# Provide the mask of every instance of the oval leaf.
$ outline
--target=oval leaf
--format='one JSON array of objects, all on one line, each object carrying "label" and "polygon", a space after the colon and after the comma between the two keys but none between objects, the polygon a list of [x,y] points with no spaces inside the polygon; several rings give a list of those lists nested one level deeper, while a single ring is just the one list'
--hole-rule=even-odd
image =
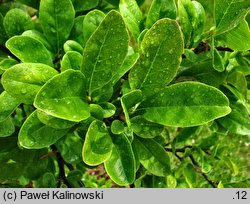
[{"label": "oval leaf", "polygon": [[136,89],[152,89],[153,86],[160,87],[164,86],[171,82],[175,76],[179,67],[181,60],[181,56],[183,52],[183,41],[180,29],[176,21],[168,19],[161,19],[155,23],[151,29],[146,33],[141,45],[142,53],[139,59],[135,65],[130,72],[129,76],[129,80],[131,88]]},{"label": "oval leaf", "polygon": [[127,54],[128,48],[128,34],[122,18],[120,14],[115,11],[110,11],[100,25],[87,42],[83,54],[82,71],[86,77],[87,81],[87,90],[89,95],[92,96],[93,92],[102,88],[106,85],[111,84],[112,77],[116,73],[117,67],[121,66],[121,65]]},{"label": "oval leaf", "polygon": [[110,158],[105,162],[104,161],[105,168],[108,174],[113,181],[119,185],[124,186],[128,185],[134,182],[135,176],[135,160],[133,151],[129,140],[124,134],[119,134],[121,135],[116,135],[112,138],[114,144]]},{"label": "oval leaf", "polygon": [[39,19],[41,23],[44,33],[48,40],[53,46],[55,52],[59,52],[61,50],[62,46],[69,36],[74,23],[75,12],[71,0],[43,0],[40,4]]},{"label": "oval leaf", "polygon": [[107,129],[104,123],[96,120],[97,121],[93,121],[89,127],[85,140],[82,153],[83,160],[86,164],[95,166],[100,164],[106,161],[111,156],[112,148],[113,144],[111,138]]},{"label": "oval leaf", "polygon": [[86,90],[85,88],[86,84],[84,75],[79,71],[71,70],[67,70],[54,77],[45,84],[38,93],[35,99],[34,104],[37,108],[52,116],[70,121],[79,122],[86,119],[90,116],[88,103],[87,105],[86,100]]},{"label": "oval leaf", "polygon": [[248,0],[215,0],[215,12],[216,30],[217,30],[216,34],[218,35],[225,32],[230,30],[237,26],[240,22],[243,19],[250,9],[250,1]]},{"label": "oval leaf", "polygon": [[35,96],[40,89],[44,83],[57,74],[56,70],[46,65],[37,63],[23,63],[15,65],[14,66],[7,70],[5,72],[2,77],[2,84],[4,88],[9,94],[17,99],[21,102],[32,104],[35,97]]},{"label": "oval leaf", "polygon": [[61,71],[64,71],[68,69],[79,70],[80,70],[82,59],[82,55],[79,53],[75,51],[68,51],[63,57],[61,63]]},{"label": "oval leaf", "polygon": [[0,98],[0,122],[1,122],[7,118],[16,108],[19,104],[19,102],[9,94],[5,91],[1,93]]},{"label": "oval leaf", "polygon": [[38,40],[34,38],[27,36],[15,36],[11,38],[6,42],[6,47],[18,58],[23,62],[27,62],[42,63],[52,66],[53,66],[52,58],[49,52],[43,44]]},{"label": "oval leaf", "polygon": [[5,120],[1,121],[0,122],[0,137],[6,137],[12,135],[15,131],[15,127],[10,117],[7,117]]},{"label": "oval leaf", "polygon": [[224,116],[230,113],[231,111],[227,97],[219,90],[213,87],[197,82],[183,82],[172,85],[161,90],[156,96],[152,96],[151,98],[146,100],[142,103],[140,107],[145,110],[144,118],[152,122],[153,122],[168,126],[184,127],[201,125],[213,120]]},{"label": "oval leaf", "polygon": [[133,142],[134,142],[136,152],[142,165],[151,173],[157,176],[166,176],[170,174],[171,172],[170,165],[170,161],[169,157],[167,153],[162,146],[152,139],[145,139],[137,137],[135,137]]},{"label": "oval leaf", "polygon": [[55,129],[45,125],[41,122],[40,121],[37,116],[37,111],[34,111],[26,120],[22,126],[19,133],[18,138],[19,144],[23,147],[29,149],[40,149],[46,147],[55,143],[55,142],[66,134],[67,134],[68,130],[62,129]]}]

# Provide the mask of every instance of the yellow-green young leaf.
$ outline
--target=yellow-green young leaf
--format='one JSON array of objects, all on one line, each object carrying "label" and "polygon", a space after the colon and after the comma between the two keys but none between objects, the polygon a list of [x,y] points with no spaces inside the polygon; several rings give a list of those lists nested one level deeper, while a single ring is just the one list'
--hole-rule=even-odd
[{"label": "yellow-green young leaf", "polygon": [[158,123],[167,126],[184,127],[196,126],[201,125],[218,118],[225,116],[231,112],[229,105],[229,101],[225,95],[219,90],[214,87],[210,86],[197,82],[181,82],[183,83],[178,83],[165,88],[143,102],[138,109],[145,110],[144,118],[152,122]]},{"label": "yellow-green young leaf", "polygon": [[152,139],[144,139],[139,137],[135,137],[133,141],[133,143],[135,146],[136,152],[139,158],[141,164],[151,173],[157,176],[166,176],[170,174],[171,172],[170,165],[170,161],[169,157],[167,153],[162,146]]},{"label": "yellow-green young leaf", "polygon": [[113,181],[119,185],[124,186],[128,185],[134,182],[135,178],[136,169],[135,159],[131,144],[129,140],[124,134],[119,134],[121,135],[114,135],[112,138],[114,144],[113,146],[112,153],[110,157],[107,161],[104,162],[105,168],[108,174]]},{"label": "yellow-green young leaf", "polygon": [[2,84],[4,88],[10,95],[14,97],[20,102],[31,104],[32,104],[37,93],[41,88],[44,83],[57,74],[56,70],[44,64],[36,63],[22,63],[16,65],[5,71],[2,77]]},{"label": "yellow-green young leaf", "polygon": [[83,30],[84,42],[86,43],[87,41],[90,37],[92,35],[103,20],[105,18],[105,14],[101,11],[97,10],[93,10],[93,11],[88,12],[84,18],[83,23]]},{"label": "yellow-green young leaf", "polygon": [[46,147],[47,147],[53,144],[59,139],[65,135],[68,131],[68,129],[55,129],[45,125],[37,118],[37,111],[34,111],[26,120],[22,126],[19,133],[18,138],[19,144],[23,147],[29,149],[40,149]]},{"label": "yellow-green young leaf", "polygon": [[136,116],[130,120],[131,122],[131,126],[134,133],[139,136],[143,138],[153,138],[157,136],[160,136],[164,129],[164,126],[154,123],[150,122],[146,120],[141,116]]},{"label": "yellow-green young leaf", "polygon": [[40,110],[37,110],[37,116],[40,121],[46,125],[53,128],[58,129],[67,129],[73,127],[76,123],[74,122],[65,120],[51,116]]},{"label": "yellow-green young leaf", "polygon": [[150,30],[146,33],[141,45],[141,50],[142,54],[137,62],[130,72],[129,77],[129,81],[131,88],[136,89],[147,90],[152,92],[153,87],[163,87],[171,82],[175,76],[178,70],[181,60],[181,56],[183,52],[183,41],[181,32],[179,27],[176,21],[168,19],[161,19],[154,24]]},{"label": "yellow-green young leaf", "polygon": [[219,52],[216,48],[213,48],[211,49],[212,53],[212,59],[213,67],[216,71],[221,72],[223,72],[225,69],[224,63],[222,57]]},{"label": "yellow-green young leaf", "polygon": [[32,37],[26,36],[15,36],[11,38],[6,42],[6,47],[18,58],[23,62],[43,63],[49,65],[49,66],[53,66],[53,61],[50,53],[42,43],[38,40]]},{"label": "yellow-green young leaf", "polygon": [[140,25],[143,18],[142,13],[138,5],[137,4],[136,0],[120,0],[119,7],[120,12],[128,28],[135,38],[136,39],[139,37],[140,33]]},{"label": "yellow-green young leaf", "polygon": [[1,121],[0,122],[0,137],[6,137],[12,135],[15,131],[15,127],[10,117],[7,117],[5,120]]},{"label": "yellow-green young leaf", "polygon": [[177,11],[176,5],[174,0],[153,0],[153,1],[151,4],[149,11],[147,15],[146,23],[146,27],[149,28],[158,20],[161,18],[167,18],[176,19],[176,15]]},{"label": "yellow-green young leaf", "polygon": [[34,104],[36,108],[40,109],[46,113],[52,116],[66,120],[75,122],[79,122],[83,120],[88,118],[90,115],[89,111],[89,107],[86,101],[86,81],[84,75],[80,71],[72,70],[67,70],[54,77],[45,84],[38,93],[35,99]]},{"label": "yellow-green young leaf", "polygon": [[242,20],[235,28],[227,32],[222,35],[218,36],[220,40],[221,40],[230,48],[234,50],[241,51],[246,51],[250,49],[250,33],[248,23],[244,20]]},{"label": "yellow-green young leaf", "polygon": [[31,18],[27,13],[20,9],[16,8],[8,11],[4,18],[3,23],[6,33],[8,36],[9,37],[22,34],[25,30],[28,30],[33,28],[34,26],[32,22]]},{"label": "yellow-green young leaf", "polygon": [[61,71],[64,71],[70,69],[76,70],[80,70],[82,59],[82,55],[79,53],[75,51],[68,51],[63,57],[61,63]]},{"label": "yellow-green young leaf", "polygon": [[40,21],[45,35],[48,41],[50,42],[54,49],[54,52],[59,52],[62,48],[62,46],[69,36],[74,23],[75,12],[71,0],[43,0],[40,2],[39,19]]},{"label": "yellow-green young leaf", "polygon": [[0,95],[0,122],[1,122],[7,118],[16,108],[19,104],[18,100],[14,98],[9,94],[5,91],[3,91]]},{"label": "yellow-green young leaf", "polygon": [[248,0],[215,0],[215,8],[214,13],[215,11],[216,31],[216,35],[218,35],[230,30],[236,27],[246,15],[250,9],[250,1]]},{"label": "yellow-green young leaf", "polygon": [[108,130],[103,122],[95,120],[91,124],[88,129],[85,139],[82,152],[83,161],[87,164],[93,166],[94,166],[98,165],[106,161],[111,155],[113,143],[108,131]]},{"label": "yellow-green young leaf", "polygon": [[[89,96],[95,95],[96,98],[99,95],[103,94],[103,91],[98,91],[105,88],[105,90],[112,88],[112,82],[111,84],[112,77],[116,74],[117,70],[121,65],[127,54],[128,50],[128,34],[125,25],[121,16],[118,12],[114,11],[110,11],[95,32],[91,36],[87,42],[83,52],[82,71],[86,77],[87,83],[87,89]],[[92,92],[96,92],[95,94]]]}]

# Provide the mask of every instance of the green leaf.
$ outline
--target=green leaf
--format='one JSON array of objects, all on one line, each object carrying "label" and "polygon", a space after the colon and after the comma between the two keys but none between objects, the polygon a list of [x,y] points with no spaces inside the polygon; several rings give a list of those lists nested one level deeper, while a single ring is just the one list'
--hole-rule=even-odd
[{"label": "green leaf", "polygon": [[83,15],[79,16],[77,16],[74,20],[74,24],[71,30],[70,37],[68,38],[76,41],[82,45],[83,45],[84,41],[83,30],[83,23],[85,16]]},{"label": "green leaf", "polygon": [[52,51],[53,49],[52,47],[47,40],[43,34],[43,33],[40,32],[36,30],[28,30],[24,32],[23,31],[22,36],[26,36],[31,37],[41,42],[47,49],[47,50]]},{"label": "green leaf", "polygon": [[0,122],[0,137],[6,137],[12,135],[15,131],[15,127],[10,117],[7,117],[5,120],[1,121]]},{"label": "green leaf", "polygon": [[94,8],[98,6],[99,0],[83,0],[85,1],[79,0],[71,0],[74,6],[76,12],[82,11],[86,11]]},{"label": "green leaf", "polygon": [[150,30],[146,33],[141,45],[142,53],[139,59],[135,65],[132,69],[129,74],[129,80],[131,88],[136,89],[140,89],[144,90],[146,89],[151,90],[155,87],[163,87],[171,82],[175,76],[178,70],[180,64],[181,58],[183,51],[183,41],[180,29],[176,21],[168,19],[162,19],[156,22]]},{"label": "green leaf", "polygon": [[2,84],[4,88],[10,95],[18,100],[18,101],[30,104],[32,104],[35,97],[37,93],[41,88],[44,83],[57,74],[56,70],[44,64],[36,63],[22,63],[16,65],[5,71],[2,77]]},{"label": "green leaf", "polygon": [[116,111],[116,107],[112,104],[107,102],[101,102],[103,103],[95,104],[90,104],[90,111],[92,116],[100,120],[103,120],[104,118],[108,118],[114,115]]},{"label": "green leaf", "polygon": [[65,120],[51,116],[40,110],[37,110],[37,116],[40,121],[46,125],[53,128],[58,129],[67,129],[73,127],[76,123],[74,122]]},{"label": "green leaf", "polygon": [[215,0],[215,8],[214,13],[215,11],[216,31],[216,35],[218,35],[228,31],[236,27],[246,15],[250,9],[250,1],[248,0]]},{"label": "green leaf", "polygon": [[129,117],[129,109],[130,109],[137,104],[142,101],[142,94],[140,90],[132,90],[132,91],[125,94],[121,97],[121,103],[123,111],[125,116],[126,122],[129,128],[130,128],[131,125]]},{"label": "green leaf", "polygon": [[174,0],[153,0],[153,2],[151,4],[149,11],[147,15],[146,23],[146,27],[149,28],[158,20],[162,18],[165,18],[176,19],[177,10],[176,5]]},{"label": "green leaf", "polygon": [[83,52],[83,47],[77,42],[73,40],[67,40],[64,44],[63,46],[64,50],[65,53],[69,51],[75,51],[79,53],[80,54],[84,53]]},{"label": "green leaf", "polygon": [[108,174],[113,181],[119,185],[124,186],[128,185],[134,182],[135,178],[135,160],[133,151],[129,140],[124,134],[119,134],[121,135],[114,135],[112,138],[114,144],[113,146],[112,153],[110,157],[107,161],[104,162],[105,168]]},{"label": "green leaf", "polygon": [[134,133],[139,136],[143,138],[153,138],[157,136],[161,135],[164,129],[164,126],[154,123],[150,122],[146,120],[141,116],[137,116],[131,119],[131,127]]},{"label": "green leaf", "polygon": [[244,20],[242,20],[236,27],[220,36],[219,35],[219,39],[223,41],[228,47],[234,50],[241,51],[246,51],[250,49],[250,33],[248,23]]},{"label": "green leaf", "polygon": [[4,19],[2,14],[0,12],[0,44],[4,44],[5,40],[6,42],[7,36],[3,23],[3,21]]},{"label": "green leaf", "polygon": [[83,160],[86,164],[93,166],[98,165],[104,162],[108,159],[110,158],[112,150],[113,143],[108,131],[104,123],[100,121],[95,120],[90,125],[84,142],[82,154]]},{"label": "green leaf", "polygon": [[23,62],[43,63],[49,65],[49,66],[53,66],[53,61],[50,53],[42,43],[34,38],[27,36],[15,36],[11,38],[6,42],[6,47],[18,58]]},{"label": "green leaf", "polygon": [[0,95],[0,122],[4,121],[7,117],[11,115],[14,110],[16,109],[19,104],[19,102],[9,94],[5,91],[3,91]]},{"label": "green leaf", "polygon": [[118,135],[124,132],[125,130],[125,128],[123,122],[119,120],[114,120],[111,125],[111,131],[113,134],[117,134]]},{"label": "green leaf", "polygon": [[112,76],[112,80],[111,80],[113,85],[114,85],[129,71],[135,64],[139,57],[139,54],[138,53],[134,53],[134,51],[129,51],[132,49],[129,49],[128,53],[122,64],[117,70],[117,71],[113,77]]},{"label": "green leaf", "polygon": [[212,59],[213,67],[216,71],[221,72],[223,72],[225,69],[224,63],[222,58],[220,54],[216,48],[211,49],[212,51]]},{"label": "green leaf", "polygon": [[44,174],[42,178],[43,187],[46,188],[56,188],[57,184],[56,178],[55,178],[54,174],[53,174],[49,172],[48,172]]},{"label": "green leaf", "polygon": [[190,188],[194,187],[194,186],[196,182],[196,173],[194,168],[192,164],[189,163],[184,169],[184,173],[183,171],[186,181],[188,184]]},{"label": "green leaf", "polygon": [[7,58],[3,59],[0,63],[0,72],[2,69],[3,72],[13,66],[19,63],[15,60],[11,58]]},{"label": "green leaf", "polygon": [[50,42],[54,49],[54,52],[57,53],[61,50],[62,46],[69,36],[74,23],[75,12],[71,0],[43,0],[40,4],[39,19],[41,23],[44,33],[48,41]]},{"label": "green leaf", "polygon": [[84,75],[79,71],[71,70],[67,70],[54,77],[45,84],[38,93],[35,99],[34,104],[36,108],[40,109],[46,113],[52,116],[63,119],[75,122],[79,122],[83,120],[88,118],[90,115],[89,111],[89,107],[86,101],[86,91],[85,87],[86,85],[86,81]]},{"label": "green leaf", "polygon": [[40,149],[46,147],[47,147],[53,144],[59,139],[65,135],[68,131],[68,129],[55,129],[45,125],[41,122],[40,121],[37,116],[37,111],[34,111],[26,120],[22,126],[18,135],[18,140],[20,145],[25,148],[30,149]]},{"label": "green leaf", "polygon": [[69,69],[78,70],[80,70],[82,59],[83,58],[81,54],[75,51],[68,51],[63,57],[61,63],[61,70],[62,72]]},{"label": "green leaf", "polygon": [[133,143],[134,141],[135,148],[140,161],[143,166],[151,173],[157,176],[166,176],[170,174],[171,172],[170,165],[170,161],[169,157],[167,153],[162,146],[152,139],[144,139],[139,137],[135,137]]},{"label": "green leaf", "polygon": [[[128,49],[128,34],[122,18],[119,13],[115,11],[110,11],[100,25],[87,42],[83,54],[82,71],[86,77],[87,81],[87,89],[89,96],[92,96],[94,91],[98,91],[107,85],[108,87],[112,86],[110,82],[113,76],[115,75],[117,67],[121,66],[122,63],[126,56]],[[100,91],[99,95],[102,93]]]},{"label": "green leaf", "polygon": [[55,144],[63,158],[67,163],[74,164],[82,162],[82,151],[83,143],[82,138],[80,138],[77,134],[71,133],[69,133],[64,137],[57,141],[57,143]]},{"label": "green leaf", "polygon": [[136,39],[139,37],[140,33],[140,25],[143,18],[142,13],[140,9],[135,0],[120,0],[119,7],[120,12],[128,28],[135,38]]},{"label": "green leaf", "polygon": [[4,18],[3,24],[8,37],[12,37],[13,36],[22,34],[25,30],[28,30],[33,28],[33,24],[31,18],[27,13],[20,9],[14,8],[16,9],[10,9],[12,10],[8,11]]},{"label": "green leaf", "polygon": [[146,120],[168,126],[183,127],[195,126],[205,124],[210,121],[224,116],[230,113],[231,111],[227,97],[219,90],[211,86],[206,85],[198,82],[181,82],[183,83],[178,83],[165,88],[160,91],[155,95],[142,102],[138,110],[142,109],[146,112],[143,115]]},{"label": "green leaf", "polygon": [[105,17],[105,14],[101,11],[97,10],[93,10],[93,11],[88,12],[83,21],[83,30],[84,42],[86,43],[87,41],[101,23]]}]

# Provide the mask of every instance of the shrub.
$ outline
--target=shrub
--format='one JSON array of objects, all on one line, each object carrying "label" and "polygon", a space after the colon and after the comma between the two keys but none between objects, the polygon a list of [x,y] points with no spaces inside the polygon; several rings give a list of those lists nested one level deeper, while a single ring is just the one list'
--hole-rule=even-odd
[{"label": "shrub", "polygon": [[88,0],[82,2],[74,0],[5,1],[0,6],[1,53],[0,70],[1,77],[0,100],[0,180],[2,186],[13,187],[108,187],[115,186],[147,187],[250,187],[249,171],[250,117],[249,91],[250,57],[249,51],[250,47],[249,17],[250,1],[213,1],[169,0],[122,0],[118,1]]}]

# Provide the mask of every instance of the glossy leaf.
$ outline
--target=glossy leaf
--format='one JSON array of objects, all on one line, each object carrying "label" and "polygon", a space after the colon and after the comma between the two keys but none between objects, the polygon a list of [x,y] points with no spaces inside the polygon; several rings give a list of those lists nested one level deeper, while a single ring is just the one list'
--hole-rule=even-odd
[{"label": "glossy leaf", "polygon": [[83,31],[83,23],[85,16],[83,15],[79,15],[81,16],[77,16],[74,20],[74,24],[71,30],[70,37],[68,38],[76,41],[82,45],[83,45],[84,40]]},{"label": "glossy leaf", "polygon": [[5,120],[1,121],[0,122],[0,137],[6,137],[12,135],[15,131],[15,127],[10,117],[7,117]]},{"label": "glossy leaf", "polygon": [[157,176],[166,176],[170,174],[171,172],[170,165],[170,161],[169,157],[167,153],[162,146],[152,139],[145,139],[137,137],[134,139],[134,143],[137,154],[142,165],[151,173]]},{"label": "glossy leaf", "polygon": [[143,138],[153,138],[157,136],[161,135],[164,129],[164,126],[154,123],[150,122],[146,120],[141,116],[136,116],[131,119],[131,126],[134,133],[139,136]]},{"label": "glossy leaf", "polygon": [[217,71],[219,72],[223,72],[225,69],[224,63],[222,58],[220,54],[216,48],[212,49],[212,56],[213,68]]},{"label": "glossy leaf", "polygon": [[53,49],[52,47],[47,40],[44,35],[44,34],[38,31],[33,29],[34,30],[27,30],[21,34],[23,35],[21,36],[26,36],[31,37],[41,42],[47,49],[47,50],[52,51]]},{"label": "glossy leaf", "polygon": [[238,25],[248,12],[250,9],[250,1],[246,0],[215,0],[215,10],[216,32],[217,35],[221,34],[234,28]]},{"label": "glossy leaf", "polygon": [[108,131],[104,123],[100,121],[95,120],[90,125],[84,142],[82,154],[83,160],[86,164],[93,166],[98,165],[106,161],[111,155],[113,143]]},{"label": "glossy leaf", "polygon": [[67,129],[73,127],[76,123],[74,122],[65,120],[51,116],[40,110],[37,111],[37,116],[40,121],[46,125],[53,128],[58,129]]},{"label": "glossy leaf", "polygon": [[215,119],[222,117],[230,113],[231,111],[227,97],[219,90],[215,88],[201,83],[195,82],[182,82],[170,86],[163,89],[158,93],[150,98],[149,98],[142,103],[138,109],[141,109],[145,111],[144,118],[152,122],[153,122],[168,126],[183,127],[195,126],[204,124]]},{"label": "glossy leaf", "polygon": [[79,53],[80,54],[82,54],[83,51],[83,47],[77,42],[73,40],[67,40],[64,44],[63,46],[64,50],[65,53],[69,51],[75,51]]},{"label": "glossy leaf", "polygon": [[43,63],[49,65],[49,66],[53,66],[52,58],[51,55],[44,45],[38,40],[34,38],[27,36],[15,36],[11,38],[6,42],[6,47],[18,58],[23,62]]},{"label": "glossy leaf", "polygon": [[61,63],[61,71],[64,71],[70,69],[76,70],[80,70],[82,59],[82,55],[79,53],[75,51],[68,51],[63,57]]},{"label": "glossy leaf", "polygon": [[8,11],[4,18],[3,24],[7,35],[9,36],[7,37],[11,37],[13,36],[22,34],[25,30],[28,30],[33,28],[33,24],[31,18],[27,13],[20,9],[14,8],[16,9],[10,9],[12,10]]},{"label": "glossy leaf", "polygon": [[4,88],[11,96],[16,98],[18,101],[23,102],[30,104],[32,104],[37,93],[41,88],[44,83],[57,74],[56,70],[44,64],[36,63],[20,63],[5,71],[5,72],[2,77],[2,83]]},{"label": "glossy leaf", "polygon": [[140,25],[143,18],[142,13],[138,5],[137,4],[136,0],[120,0],[119,7],[120,12],[123,17],[124,21],[125,21],[126,25],[135,38],[136,40],[139,36],[140,32]]},{"label": "glossy leaf", "polygon": [[17,107],[19,104],[19,102],[9,94],[5,91],[0,94],[0,122],[4,121]]},{"label": "glossy leaf", "polygon": [[112,138],[114,144],[110,158],[105,162],[104,161],[105,168],[108,174],[113,181],[119,185],[124,186],[128,185],[134,182],[135,178],[135,160],[133,151],[130,142],[127,137],[123,134],[119,134],[121,135],[114,135]]},{"label": "glossy leaf", "polygon": [[176,21],[168,19],[162,19],[156,22],[153,27],[146,33],[141,46],[142,53],[139,59],[135,65],[130,72],[129,76],[129,80],[131,88],[136,89],[141,89],[143,90],[148,89],[152,89],[152,87],[160,87],[164,86],[168,84],[172,81],[176,74],[180,64],[180,58],[183,51],[183,41],[180,29]]},{"label": "glossy leaf", "polygon": [[147,15],[146,23],[146,27],[149,28],[158,20],[162,18],[165,18],[176,19],[177,10],[176,5],[174,0],[153,0],[150,7],[149,11]]},{"label": "glossy leaf", "polygon": [[248,23],[244,20],[242,20],[236,27],[220,36],[219,36],[222,41],[229,47],[234,50],[241,51],[245,51],[250,49],[250,33]]},{"label": "glossy leaf", "polygon": [[4,71],[3,72],[13,66],[19,63],[15,60],[11,58],[7,58],[3,59],[0,63],[0,71]]},{"label": "glossy leaf", "polygon": [[67,135],[56,142],[56,144],[55,144],[61,154],[63,158],[67,163],[74,164],[82,162],[82,149],[83,145],[82,138],[80,138],[77,134],[69,133]]},{"label": "glossy leaf", "polygon": [[56,53],[60,51],[62,47],[62,46],[69,36],[74,23],[75,12],[71,1],[69,0],[43,0],[40,4],[39,19],[40,21],[45,35],[53,47]]},{"label": "glossy leaf", "polygon": [[40,149],[46,147],[47,147],[53,144],[59,139],[65,135],[68,131],[68,129],[55,129],[45,125],[37,118],[37,111],[34,111],[26,120],[20,130],[18,137],[19,144],[23,147],[29,149]]},{"label": "glossy leaf", "polygon": [[124,132],[125,130],[125,128],[123,122],[119,120],[114,120],[111,125],[111,131],[113,134],[117,134],[118,135]]},{"label": "glossy leaf", "polygon": [[98,7],[99,0],[83,0],[85,1],[79,0],[72,0],[72,2],[76,11],[78,12],[81,11],[85,11],[95,8],[97,5]]},{"label": "glossy leaf", "polygon": [[86,77],[87,81],[87,90],[89,95],[92,96],[94,91],[97,91],[101,89],[106,86],[110,87],[109,83],[111,82],[112,77],[116,72],[117,67],[121,66],[121,64],[126,56],[128,49],[128,34],[122,18],[119,13],[115,11],[110,11],[100,25],[94,33],[87,42],[84,51],[83,56],[82,71]]},{"label": "glossy leaf", "polygon": [[84,75],[79,71],[71,70],[67,70],[49,80],[41,89],[37,95],[35,99],[34,105],[39,109],[52,116],[63,119],[75,122],[79,122],[90,117],[88,104],[86,102],[86,91],[85,87],[86,85],[86,81]]},{"label": "glossy leaf", "polygon": [[87,41],[101,23],[105,17],[105,14],[101,11],[97,10],[93,10],[93,11],[88,12],[83,21],[83,33],[85,44]]},{"label": "glossy leaf", "polygon": [[194,187],[196,180],[196,173],[194,168],[192,164],[188,164],[184,169],[184,174],[186,181],[191,188]]}]

